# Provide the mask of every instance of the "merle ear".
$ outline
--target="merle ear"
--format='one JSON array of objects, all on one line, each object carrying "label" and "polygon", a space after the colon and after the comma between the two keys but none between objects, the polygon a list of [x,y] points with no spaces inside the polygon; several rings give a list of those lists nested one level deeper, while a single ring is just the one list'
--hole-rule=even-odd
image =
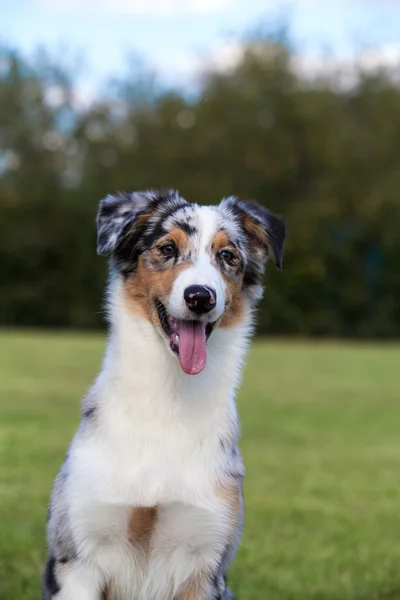
[{"label": "merle ear", "polygon": [[272,213],[257,203],[252,201],[245,202],[239,201],[239,205],[242,211],[242,219],[243,225],[253,245],[268,251],[268,253],[272,258],[279,269],[282,269],[284,243],[286,235],[286,228],[285,221],[280,217]]},{"label": "merle ear", "polygon": [[116,248],[121,239],[122,234],[126,231],[136,218],[147,209],[154,198],[153,194],[145,192],[136,192],[130,194],[120,193],[114,196],[109,195],[100,202],[96,220],[97,224],[97,254],[102,255],[111,254]]}]

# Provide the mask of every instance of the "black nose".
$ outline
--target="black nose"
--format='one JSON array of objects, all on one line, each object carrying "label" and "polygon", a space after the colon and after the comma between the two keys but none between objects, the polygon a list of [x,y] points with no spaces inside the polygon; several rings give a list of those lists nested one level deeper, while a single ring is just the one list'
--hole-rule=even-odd
[{"label": "black nose", "polygon": [[212,310],[216,304],[216,293],[213,289],[200,285],[193,285],[186,288],[184,292],[184,299],[189,309],[197,314],[204,314]]}]

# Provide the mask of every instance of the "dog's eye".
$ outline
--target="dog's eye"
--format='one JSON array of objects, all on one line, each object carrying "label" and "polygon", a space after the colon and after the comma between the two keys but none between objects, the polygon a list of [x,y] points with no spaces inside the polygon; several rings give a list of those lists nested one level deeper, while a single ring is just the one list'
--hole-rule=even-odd
[{"label": "dog's eye", "polygon": [[233,263],[236,257],[235,256],[231,251],[227,250],[222,250],[219,254],[219,256],[223,261],[231,264],[232,263]]},{"label": "dog's eye", "polygon": [[171,243],[168,243],[158,248],[160,252],[163,256],[167,257],[171,257],[175,255],[176,253],[176,248],[175,244]]}]

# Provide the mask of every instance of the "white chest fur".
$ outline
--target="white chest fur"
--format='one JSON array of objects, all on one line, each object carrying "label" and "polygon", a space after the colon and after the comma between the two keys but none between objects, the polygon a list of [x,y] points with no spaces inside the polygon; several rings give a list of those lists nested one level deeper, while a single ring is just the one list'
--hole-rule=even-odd
[{"label": "white chest fur", "polygon": [[[244,326],[241,331],[217,331],[208,351],[208,365],[200,375],[193,377],[183,374],[175,358],[167,354],[154,328],[142,320],[126,319],[120,308],[116,317],[117,325],[112,335],[103,370],[89,395],[88,402],[96,407],[90,419],[83,423],[70,449],[68,486],[66,490],[72,529],[79,555],[88,558],[101,581],[100,585],[112,580],[117,599],[159,600],[173,597],[175,592],[190,575],[212,565],[220,556],[231,526],[229,511],[218,493],[218,484],[228,476],[231,457],[223,441],[236,439],[238,433],[234,393],[247,344]],[[132,513],[137,507],[157,509],[151,537],[144,560],[143,551],[129,537]]]},{"label": "white chest fur", "polygon": [[[161,422],[146,426],[144,421],[133,423],[119,410],[114,410],[113,419],[107,413],[112,403],[107,403],[96,416],[102,423],[101,427],[96,426],[97,435],[92,435],[89,426],[78,435],[71,449],[70,456],[72,470],[68,490],[71,524],[76,536],[75,540],[80,554],[93,560],[104,582],[113,580],[118,599],[160,600],[174,597],[175,592],[189,576],[215,564],[222,551],[231,526],[226,506],[218,495],[218,482],[224,478],[226,458],[220,442],[220,435],[226,434],[227,423],[214,427],[211,435],[207,430],[210,425],[208,418],[199,416],[191,428],[184,420],[171,416],[170,427],[163,414]],[[156,515],[146,558],[140,544],[132,543],[129,527],[135,527],[135,507],[156,507]]]},{"label": "white chest fur", "polygon": [[223,505],[216,500],[213,507],[206,509],[177,502],[158,506],[156,516],[155,526],[148,544],[145,549],[141,545],[132,543],[129,537],[129,530],[131,510],[126,507],[117,507],[109,505],[93,504],[90,511],[80,511],[79,518],[74,518],[74,525],[85,532],[80,541],[80,550],[89,556],[95,577],[99,578],[99,588],[110,582],[117,599],[161,600],[174,598],[177,591],[188,578],[216,564],[223,550],[231,526]]}]

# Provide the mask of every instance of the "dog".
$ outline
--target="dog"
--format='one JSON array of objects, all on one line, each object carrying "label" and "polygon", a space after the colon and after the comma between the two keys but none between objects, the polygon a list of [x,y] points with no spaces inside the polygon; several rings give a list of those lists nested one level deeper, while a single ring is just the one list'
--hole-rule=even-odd
[{"label": "dog", "polygon": [[257,204],[229,196],[213,207],[190,204],[175,191],[161,193],[148,191],[108,196],[101,201],[97,216],[98,254],[111,256],[107,304],[110,332],[101,372],[83,400],[81,422],[54,483],[47,526],[49,550],[42,585],[44,600],[230,600],[234,598],[227,586],[227,572],[237,550],[243,524],[243,465],[237,444],[239,432],[235,395],[253,327],[254,308],[262,293],[262,276],[268,256],[281,268],[285,231],[284,221]]}]

